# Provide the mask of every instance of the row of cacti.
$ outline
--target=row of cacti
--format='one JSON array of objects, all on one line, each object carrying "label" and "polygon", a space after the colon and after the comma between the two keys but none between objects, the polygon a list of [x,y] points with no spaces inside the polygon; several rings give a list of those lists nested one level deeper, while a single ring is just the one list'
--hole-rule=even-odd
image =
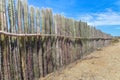
[{"label": "row of cacti", "polygon": [[[3,31],[11,33],[20,34],[47,34],[51,35],[51,36],[27,36],[22,37],[5,35],[6,34],[0,34],[0,79],[3,80],[37,80],[41,77],[45,76],[50,73],[57,70],[62,67],[67,65],[81,58],[89,53],[99,47],[102,47],[108,45],[111,41],[103,38],[110,38],[111,36],[102,32],[94,27],[89,26],[86,22],[78,21],[68,18],[58,14],[54,15],[53,14],[51,9],[42,9],[36,8],[33,6],[28,6],[27,0],[16,0],[18,1],[12,0],[0,0],[0,31]],[[57,36],[52,36],[53,35],[51,34],[55,34]],[[99,39],[94,39],[96,37]],[[83,39],[80,38],[85,38]]]},{"label": "row of cacti", "polygon": [[[27,0],[22,0],[24,1],[18,0],[17,1],[17,7],[15,1],[16,0],[11,0],[5,1],[7,0],[1,0],[1,4],[2,2],[1,8],[1,10],[5,12],[6,13],[0,12],[1,16],[1,20],[0,24],[1,26],[1,30],[8,30],[9,32],[16,33],[34,33],[51,34],[56,34],[53,32],[56,32],[55,29],[51,29],[56,27],[54,26],[58,26],[56,25],[55,24],[56,20],[60,19],[60,22],[58,24],[62,27],[58,27],[61,29],[57,30],[61,32],[60,33],[59,35],[62,35],[64,32],[64,35],[68,36],[83,37],[87,38],[92,37],[100,37],[111,36],[106,34],[100,31],[95,29],[95,27],[90,27],[92,26],[87,25],[87,23],[81,21],[77,21],[72,19],[66,18],[63,16],[56,14],[58,15],[53,16],[52,13],[51,9],[44,9],[34,8],[34,6],[28,6]],[[9,4],[7,6],[5,4]],[[5,5],[6,6],[2,6],[3,5]],[[5,24],[8,23],[7,25]],[[50,25],[52,26],[47,26]],[[6,17],[7,15],[7,19]],[[4,15],[6,16],[3,16]],[[77,30],[74,30],[75,29]]]}]

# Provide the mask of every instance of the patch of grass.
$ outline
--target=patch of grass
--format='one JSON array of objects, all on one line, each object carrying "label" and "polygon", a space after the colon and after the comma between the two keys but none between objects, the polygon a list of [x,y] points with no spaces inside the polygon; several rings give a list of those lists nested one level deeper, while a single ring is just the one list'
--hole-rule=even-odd
[{"label": "patch of grass", "polygon": [[114,38],[112,41],[112,43],[118,43],[119,41],[119,39],[118,38]]}]

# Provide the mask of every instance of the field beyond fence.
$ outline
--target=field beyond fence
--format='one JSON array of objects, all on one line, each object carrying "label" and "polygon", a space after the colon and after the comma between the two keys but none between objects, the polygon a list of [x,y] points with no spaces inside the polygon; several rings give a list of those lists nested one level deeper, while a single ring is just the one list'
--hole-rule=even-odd
[{"label": "field beyond fence", "polygon": [[79,21],[64,17],[64,16],[57,14],[53,14],[51,9],[47,9],[41,8],[43,9],[36,8],[33,6],[29,6],[27,2],[27,0],[17,0],[17,3],[16,0],[0,0],[0,80],[37,80],[41,77],[43,77],[50,73],[55,71],[61,68],[62,67],[67,65],[79,59],[82,59],[82,57],[97,49],[98,48],[109,45],[112,38],[112,36],[101,31],[96,29],[95,27],[90,26],[85,22]]}]

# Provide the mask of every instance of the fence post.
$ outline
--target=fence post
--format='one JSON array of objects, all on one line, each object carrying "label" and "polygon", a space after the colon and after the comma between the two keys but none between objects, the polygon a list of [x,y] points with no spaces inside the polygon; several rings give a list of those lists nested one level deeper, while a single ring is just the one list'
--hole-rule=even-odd
[{"label": "fence post", "polygon": [[[37,50],[38,62],[39,66],[38,64],[39,67],[38,68],[39,74],[37,74],[41,77],[43,77],[43,69],[42,64],[43,66],[42,55],[42,39],[39,35],[39,37],[37,37]],[[36,26],[37,30],[37,34],[41,34],[42,31],[41,26],[42,28],[41,24],[42,26],[41,22],[42,22],[41,19],[42,19],[41,16],[41,10],[40,9],[36,9],[36,24],[37,28]]]}]

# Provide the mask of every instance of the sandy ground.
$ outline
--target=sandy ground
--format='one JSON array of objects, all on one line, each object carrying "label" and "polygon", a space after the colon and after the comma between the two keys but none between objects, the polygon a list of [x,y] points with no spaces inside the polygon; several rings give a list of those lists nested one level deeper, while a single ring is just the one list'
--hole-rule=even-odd
[{"label": "sandy ground", "polygon": [[65,69],[61,70],[60,70],[49,75],[44,78],[40,79],[41,80],[120,80],[120,41],[119,43],[112,45],[109,46],[104,48],[99,51],[96,51],[87,56],[84,60],[80,60],[67,66]]}]

